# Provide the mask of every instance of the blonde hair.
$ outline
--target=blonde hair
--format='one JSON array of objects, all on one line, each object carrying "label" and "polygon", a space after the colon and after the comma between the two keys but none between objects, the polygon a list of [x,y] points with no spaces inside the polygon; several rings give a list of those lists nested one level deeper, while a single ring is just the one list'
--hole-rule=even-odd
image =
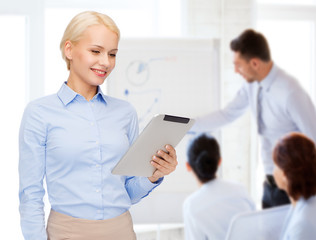
[{"label": "blonde hair", "polygon": [[75,44],[81,39],[82,35],[87,28],[93,25],[103,25],[109,29],[110,30],[117,34],[119,40],[120,36],[120,31],[119,29],[113,20],[108,16],[104,14],[92,11],[86,11],[78,14],[72,19],[65,30],[64,34],[60,43],[60,49],[62,54],[62,58],[66,61],[68,71],[69,69],[70,71],[70,63],[69,59],[65,56],[64,48],[66,41],[71,41],[71,43]]}]

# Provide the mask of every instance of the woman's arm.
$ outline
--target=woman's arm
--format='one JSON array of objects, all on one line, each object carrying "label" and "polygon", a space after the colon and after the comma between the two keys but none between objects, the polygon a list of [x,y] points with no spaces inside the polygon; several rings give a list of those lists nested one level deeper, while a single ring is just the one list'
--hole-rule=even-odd
[{"label": "woman's arm", "polygon": [[43,197],[45,193],[43,185],[43,181],[45,173],[45,143],[46,133],[42,118],[40,115],[38,110],[35,105],[29,105],[25,110],[20,129],[19,140],[19,179],[20,183],[19,190],[21,227],[25,240],[35,240],[33,239],[47,240],[47,237],[45,227],[45,219]]}]

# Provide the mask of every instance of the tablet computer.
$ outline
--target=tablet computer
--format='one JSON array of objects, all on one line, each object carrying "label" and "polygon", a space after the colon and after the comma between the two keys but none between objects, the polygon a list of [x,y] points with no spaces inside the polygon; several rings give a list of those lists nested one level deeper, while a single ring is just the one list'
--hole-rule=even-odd
[{"label": "tablet computer", "polygon": [[175,147],[181,140],[194,123],[194,119],[184,117],[161,114],[152,118],[151,120],[144,129],[132,145],[122,158],[112,170],[112,174],[131,176],[140,176],[151,177],[156,168],[151,165],[152,156],[156,154],[157,151],[161,149],[166,151],[165,145],[169,144]]}]

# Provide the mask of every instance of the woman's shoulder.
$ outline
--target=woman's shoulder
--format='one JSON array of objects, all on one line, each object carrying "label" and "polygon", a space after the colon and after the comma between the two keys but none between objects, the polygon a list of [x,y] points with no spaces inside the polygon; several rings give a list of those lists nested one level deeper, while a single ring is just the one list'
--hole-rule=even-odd
[{"label": "woman's shoulder", "polygon": [[289,222],[289,226],[287,226],[287,231],[285,235],[290,237],[294,239],[313,239],[316,234],[316,223],[315,219],[316,211],[316,197],[311,197],[313,198],[307,199],[309,200],[301,199],[297,202],[295,207],[294,209],[294,213],[291,217],[291,221]]},{"label": "woman's shoulder", "polygon": [[113,104],[129,105],[131,105],[128,101],[123,99],[107,95],[104,95],[105,101]]},{"label": "woman's shoulder", "polygon": [[125,100],[118,98],[106,95],[104,98],[107,104],[109,104],[114,108],[122,110],[129,112],[136,112],[135,108],[131,103],[126,100]]},{"label": "woman's shoulder", "polygon": [[245,192],[246,190],[245,186],[239,183],[234,181],[226,180],[219,178],[216,179],[207,184],[208,185],[213,188],[215,188],[223,191],[223,193],[232,194],[230,195],[235,195],[236,192]]},{"label": "woman's shoulder", "polygon": [[[191,209],[191,213],[196,212],[200,212],[204,210],[202,209],[209,211],[214,207],[221,205],[221,206],[225,205],[228,200],[235,199],[243,198],[248,195],[244,187],[238,184],[233,183],[225,180],[219,179],[215,179],[206,183],[188,197],[186,199],[184,203],[184,208]],[[224,205],[223,200],[225,203]]]},{"label": "woman's shoulder", "polygon": [[[297,211],[300,212],[303,218],[306,218],[315,219],[316,213],[316,196],[313,196],[306,200],[304,199],[299,200],[299,202],[296,207],[301,208],[301,211]],[[316,221],[314,221],[315,223],[315,227],[316,225]],[[298,210],[300,210],[299,208]]]},{"label": "woman's shoulder", "polygon": [[57,94],[52,94],[50,95],[49,95],[37,98],[37,99],[32,100],[26,105],[26,109],[28,110],[32,110],[42,108],[40,107],[45,107],[56,104],[58,100]]},{"label": "woman's shoulder", "polygon": [[23,117],[22,119],[21,126],[32,123],[38,126],[41,125],[43,126],[47,121],[50,117],[52,112],[54,112],[51,110],[57,107],[58,101],[56,94],[54,95],[50,95],[38,98],[29,102],[26,106],[23,113]]},{"label": "woman's shoulder", "polygon": [[205,183],[198,189],[189,196],[186,200],[187,205],[191,204],[192,205],[199,205],[207,199],[209,205],[212,202],[216,202],[219,197],[222,196],[222,192],[226,192],[227,188],[226,186],[227,184],[226,182],[221,180],[222,179],[215,179]]},{"label": "woman's shoulder", "polygon": [[201,188],[199,188],[199,189],[190,194],[184,201],[183,206],[183,210],[186,215],[194,215],[197,211],[197,209],[202,207],[203,204],[203,206],[205,205],[200,202],[204,200],[202,199],[205,199],[205,195],[204,197],[201,191]]}]

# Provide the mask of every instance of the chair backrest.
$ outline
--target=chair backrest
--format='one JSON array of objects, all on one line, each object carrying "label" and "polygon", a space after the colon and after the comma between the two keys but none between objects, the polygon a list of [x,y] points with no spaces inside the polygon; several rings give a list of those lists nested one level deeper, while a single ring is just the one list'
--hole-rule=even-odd
[{"label": "chair backrest", "polygon": [[289,211],[290,205],[289,203],[288,205],[262,210],[252,212],[244,213],[238,215],[232,220],[228,231],[226,236],[226,240],[278,240],[281,233],[283,223],[288,211]]}]

